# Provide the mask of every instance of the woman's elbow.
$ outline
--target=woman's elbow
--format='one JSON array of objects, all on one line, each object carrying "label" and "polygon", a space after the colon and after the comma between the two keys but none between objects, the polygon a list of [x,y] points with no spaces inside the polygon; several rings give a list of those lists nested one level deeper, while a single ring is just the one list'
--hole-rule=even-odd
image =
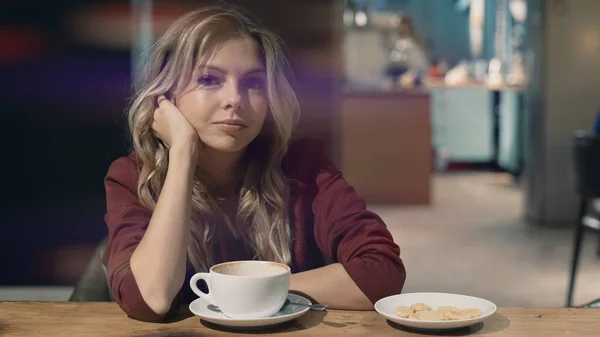
[{"label": "woman's elbow", "polygon": [[164,319],[167,314],[170,310],[171,306],[171,302],[169,301],[165,298],[150,298],[147,300],[145,300],[149,308],[155,313],[158,320],[160,320]]},{"label": "woman's elbow", "polygon": [[174,298],[175,296],[169,294],[165,291],[155,289],[151,289],[146,291],[140,289],[143,300],[147,306],[147,307],[153,312],[149,315],[155,317],[156,320],[161,320],[165,318],[171,309],[173,304]]},{"label": "woman's elbow", "polygon": [[147,322],[162,322],[168,317],[169,307],[161,303],[157,302],[150,301],[146,302],[142,305],[132,308],[122,308],[129,318],[140,321]]},{"label": "woman's elbow", "polygon": [[175,301],[177,294],[170,294],[168,290],[161,287],[142,285],[138,284],[130,268],[123,268],[121,273],[115,274],[109,270],[110,287],[114,300],[128,317],[138,320],[152,322],[164,320],[168,314]]},{"label": "woman's elbow", "polygon": [[158,293],[147,293],[143,291],[140,291],[141,298],[139,298],[132,303],[131,299],[126,303],[119,303],[121,307],[128,317],[136,320],[148,322],[161,322],[165,320],[171,311],[173,303],[173,299],[170,299],[166,296],[162,296]]}]

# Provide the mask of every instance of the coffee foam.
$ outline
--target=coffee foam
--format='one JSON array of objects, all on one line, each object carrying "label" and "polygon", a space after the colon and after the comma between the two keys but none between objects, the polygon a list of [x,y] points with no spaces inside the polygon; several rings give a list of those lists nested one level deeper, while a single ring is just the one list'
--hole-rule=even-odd
[{"label": "coffee foam", "polygon": [[237,262],[231,262],[218,265],[213,268],[214,272],[221,274],[236,276],[262,277],[280,275],[289,271],[288,267],[279,263],[256,261],[257,262],[245,261],[241,261]]}]

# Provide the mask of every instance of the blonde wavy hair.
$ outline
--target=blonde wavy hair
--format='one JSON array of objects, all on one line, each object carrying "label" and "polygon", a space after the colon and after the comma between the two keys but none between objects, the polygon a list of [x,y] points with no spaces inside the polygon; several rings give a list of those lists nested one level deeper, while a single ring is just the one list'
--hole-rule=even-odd
[{"label": "blonde wavy hair", "polygon": [[291,237],[288,217],[289,185],[281,169],[281,163],[288,147],[300,110],[298,101],[289,81],[290,67],[283,51],[283,44],[279,38],[252,18],[238,10],[219,6],[212,6],[188,13],[176,20],[159,40],[151,48],[143,68],[143,84],[135,95],[128,113],[129,124],[134,150],[139,160],[140,172],[138,187],[138,196],[144,206],[153,210],[164,183],[168,166],[168,148],[152,132],[153,113],[157,106],[157,99],[161,94],[170,97],[184,89],[191,79],[193,70],[200,58],[209,58],[228,40],[248,36],[257,42],[266,71],[266,88],[270,111],[260,134],[248,147],[244,155],[243,170],[238,197],[237,222],[243,224],[247,230],[239,231],[221,209],[216,199],[211,193],[211,185],[196,174],[193,181],[191,230],[188,248],[188,258],[197,271],[207,271],[214,263],[218,238],[215,234],[215,226],[224,221],[236,238],[241,238],[254,253],[254,258],[291,264]]}]

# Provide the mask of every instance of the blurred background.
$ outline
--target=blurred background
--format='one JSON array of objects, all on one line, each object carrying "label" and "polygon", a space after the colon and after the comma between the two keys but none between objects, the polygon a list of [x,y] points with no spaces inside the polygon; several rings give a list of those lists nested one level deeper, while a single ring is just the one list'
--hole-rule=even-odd
[{"label": "blurred background", "polygon": [[[347,179],[366,199],[370,208],[382,216],[401,248],[408,275],[405,291],[453,292],[485,297],[502,306],[566,306],[575,231],[580,222],[573,135],[576,130],[591,131],[600,103],[600,0],[229,0],[256,14],[286,41],[297,80],[295,86],[304,110],[296,135],[321,138]],[[7,3],[0,13],[0,102],[4,113],[3,210],[0,214],[0,300],[68,300],[107,231],[104,223],[105,201],[103,178],[111,162],[130,151],[125,117],[140,57],[179,14],[216,1],[109,1],[57,0],[44,4],[31,0]],[[573,302],[580,305],[600,296],[600,241],[597,233],[585,231]],[[599,227],[591,203],[590,227]]]}]

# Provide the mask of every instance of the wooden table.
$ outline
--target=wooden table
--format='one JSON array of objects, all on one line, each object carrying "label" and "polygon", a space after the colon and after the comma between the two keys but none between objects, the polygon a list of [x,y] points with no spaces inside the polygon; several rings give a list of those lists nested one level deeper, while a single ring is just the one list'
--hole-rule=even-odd
[{"label": "wooden table", "polygon": [[489,336],[519,336],[538,337],[571,336],[575,337],[600,336],[600,309],[530,308],[500,308],[496,314],[479,324],[465,329],[442,333],[427,333],[412,331],[389,322],[375,312],[359,312],[332,310],[321,312],[310,311],[299,319],[274,328],[259,330],[229,330],[205,323],[195,316],[189,316],[187,308],[182,308],[181,313],[170,323],[146,323],[127,318],[117,305],[112,303],[36,302],[0,302],[0,336],[109,336],[168,337],[181,336],[188,337],[263,334],[271,336],[454,336],[482,335]]}]

